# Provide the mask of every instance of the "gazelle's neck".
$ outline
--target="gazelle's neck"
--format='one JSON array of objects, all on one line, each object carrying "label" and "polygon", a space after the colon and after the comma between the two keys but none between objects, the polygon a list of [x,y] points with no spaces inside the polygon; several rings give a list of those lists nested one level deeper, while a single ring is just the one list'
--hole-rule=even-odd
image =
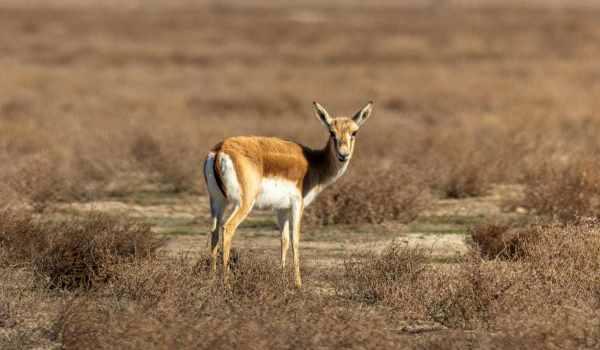
[{"label": "gazelle's neck", "polygon": [[323,159],[323,166],[321,174],[320,173],[319,183],[322,187],[326,187],[333,183],[337,180],[346,172],[350,159],[345,161],[341,161],[337,158],[334,142],[332,138],[328,138],[327,144],[320,151],[322,155]]}]

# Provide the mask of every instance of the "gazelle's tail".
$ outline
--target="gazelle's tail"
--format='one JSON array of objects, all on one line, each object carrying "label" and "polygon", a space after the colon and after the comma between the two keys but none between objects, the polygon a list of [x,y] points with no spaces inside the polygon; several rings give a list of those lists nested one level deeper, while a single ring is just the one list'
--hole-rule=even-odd
[{"label": "gazelle's tail", "polygon": [[218,151],[211,151],[205,160],[204,165],[204,174],[205,180],[208,190],[211,195],[215,195],[214,190],[217,189],[223,197],[227,198],[227,195],[224,186],[220,169],[220,159]]}]

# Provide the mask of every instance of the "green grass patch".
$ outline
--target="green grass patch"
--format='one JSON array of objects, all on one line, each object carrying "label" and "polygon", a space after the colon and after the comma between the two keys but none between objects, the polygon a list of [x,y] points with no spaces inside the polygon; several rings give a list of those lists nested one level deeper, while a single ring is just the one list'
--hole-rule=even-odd
[{"label": "green grass patch", "polygon": [[423,216],[416,219],[412,224],[439,224],[456,225],[460,225],[469,226],[483,223],[486,219],[486,217],[482,215],[473,216],[453,215],[442,215],[438,216]]},{"label": "green grass patch", "polygon": [[408,226],[408,231],[412,233],[435,234],[466,234],[468,230],[468,227],[463,225],[452,225],[442,224],[420,223],[413,223]]},{"label": "green grass patch", "polygon": [[259,229],[263,229],[278,230],[277,225],[274,218],[266,217],[255,217],[253,218],[249,217],[239,226],[242,228]]},{"label": "green grass patch", "polygon": [[185,226],[198,225],[198,222],[194,219],[186,218],[164,217],[148,217],[143,219],[143,221],[152,225],[159,227],[164,227]]},{"label": "green grass patch", "polygon": [[176,227],[160,228],[156,229],[157,233],[168,236],[179,236],[184,235],[182,236],[193,235],[206,235],[206,229],[203,229],[197,226],[174,226]]}]

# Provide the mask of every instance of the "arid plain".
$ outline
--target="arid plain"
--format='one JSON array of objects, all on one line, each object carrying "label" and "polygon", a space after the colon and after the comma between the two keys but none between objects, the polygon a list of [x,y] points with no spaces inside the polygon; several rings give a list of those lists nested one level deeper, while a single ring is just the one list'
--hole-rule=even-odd
[{"label": "arid plain", "polygon": [[[278,2],[107,1],[0,2],[0,349],[199,349],[332,348],[497,349],[600,348],[600,161],[600,98],[600,3],[577,1],[410,1],[399,5],[392,1]],[[256,211],[240,228],[234,240],[233,283],[227,290],[207,270],[209,215],[201,165],[209,149],[225,137],[237,135],[280,136],[317,148],[324,145],[328,136],[310,108],[315,99],[336,115],[350,115],[370,100],[375,100],[374,114],[357,135],[357,149],[347,174],[306,210],[302,236],[304,287],[298,291],[279,267],[279,237],[272,213]]]}]

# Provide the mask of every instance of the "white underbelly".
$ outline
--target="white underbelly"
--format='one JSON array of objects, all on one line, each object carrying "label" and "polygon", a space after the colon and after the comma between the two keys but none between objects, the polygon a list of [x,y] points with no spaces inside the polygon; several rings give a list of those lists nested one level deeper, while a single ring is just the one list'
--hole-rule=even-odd
[{"label": "white underbelly", "polygon": [[301,199],[301,193],[293,182],[280,179],[266,178],[261,181],[260,189],[254,205],[261,209],[268,208],[281,209],[286,208],[290,208],[294,202]]}]

